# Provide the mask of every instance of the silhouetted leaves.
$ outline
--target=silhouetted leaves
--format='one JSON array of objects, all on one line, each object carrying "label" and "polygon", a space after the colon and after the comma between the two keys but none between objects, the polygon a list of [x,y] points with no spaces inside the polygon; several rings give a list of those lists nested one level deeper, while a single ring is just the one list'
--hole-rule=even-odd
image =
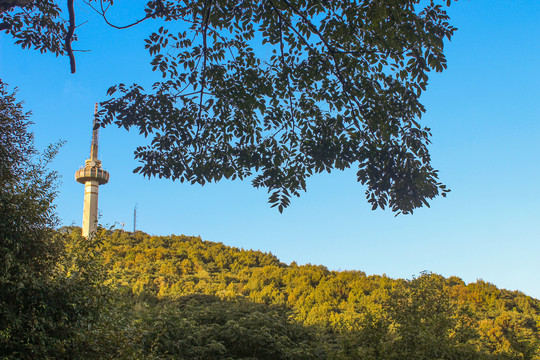
[{"label": "silhouetted leaves", "polygon": [[[106,93],[112,98],[102,103],[101,125],[113,123],[126,129],[136,127],[151,143],[136,149],[134,157],[142,163],[135,171],[147,177],[156,176],[198,184],[228,179],[252,178],[252,186],[266,188],[270,195],[269,203],[281,212],[290,204],[291,198],[306,190],[306,180],[315,173],[357,167],[357,180],[366,186],[366,196],[373,209],[387,207],[397,213],[412,213],[414,209],[429,204],[429,200],[448,191],[439,181],[428,151],[430,132],[418,122],[425,109],[418,99],[427,86],[429,72],[445,70],[444,41],[451,38],[455,30],[440,2],[449,6],[449,1],[400,0],[387,2],[338,0],[329,2],[288,0],[253,1],[225,0],[172,1],[150,0],[140,12],[146,14],[138,20],[126,19],[127,25],[117,26],[108,21],[106,11],[114,2],[106,0],[100,3],[88,1],[110,26],[117,28],[134,26],[147,19],[166,20],[144,40],[153,70],[162,78],[147,91],[137,84],[112,86]],[[32,47],[60,55],[66,53],[62,43],[66,30],[57,1],[47,0],[14,7],[0,14],[0,25],[24,48]]]},{"label": "silhouetted leaves", "polygon": [[417,122],[425,108],[418,102],[431,70],[440,71],[447,67],[443,51],[443,39],[449,39],[455,30],[448,22],[448,16],[441,6],[431,1],[422,9],[416,0],[391,2],[357,1],[339,1],[325,2],[277,0],[252,2],[222,0],[209,2],[198,1],[187,4],[167,3],[161,17],[182,22],[187,29],[181,32],[162,26],[145,40],[153,69],[163,77],[147,92],[137,85],[112,87],[108,93],[114,97],[103,103],[102,124],[114,123],[127,129],[134,127],[152,139],[151,144],[137,148],[135,156],[142,164],[136,171],[146,176],[156,176],[203,184],[226,178],[253,178],[252,186],[268,188],[269,203],[281,212],[290,204],[290,199],[306,189],[306,179],[315,173],[358,166],[358,181],[367,186],[366,197],[375,209],[388,207],[398,213],[410,213],[416,208],[428,204],[428,200],[448,191],[438,180],[437,173],[431,166],[428,150],[429,131]]}]

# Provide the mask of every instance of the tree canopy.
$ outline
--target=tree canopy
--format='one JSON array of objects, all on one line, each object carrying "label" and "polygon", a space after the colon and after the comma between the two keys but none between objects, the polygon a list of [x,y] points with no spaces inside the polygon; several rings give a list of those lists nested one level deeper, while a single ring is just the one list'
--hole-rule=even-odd
[{"label": "tree canopy", "polygon": [[[57,174],[46,167],[58,148],[55,144],[40,154],[33,145],[33,134],[28,131],[29,114],[24,112],[21,104],[7,85],[0,80],[0,313],[0,359],[65,358],[61,356],[67,352],[81,322],[87,326],[87,319],[93,315],[95,290],[86,276],[74,266],[66,267],[68,263],[65,256],[63,236],[53,229],[58,223],[53,202],[56,195]],[[86,255],[81,251],[75,258]]]},{"label": "tree canopy", "polygon": [[[101,267],[106,273],[105,282],[116,285],[121,295],[119,300],[128,304],[122,309],[111,309],[86,337],[104,359],[114,353],[118,359],[207,359],[396,359],[430,360],[435,359],[540,360],[540,301],[517,291],[504,290],[481,280],[466,285],[459,277],[446,277],[426,272],[410,280],[390,278],[384,275],[367,275],[361,271],[332,271],[321,265],[284,264],[275,255],[258,251],[239,249],[189,236],[152,236],[142,232],[108,231],[103,229],[99,232]],[[80,236],[80,228],[66,228],[61,231]],[[134,356],[120,355],[133,351]],[[94,355],[85,358],[101,358]]]},{"label": "tree canopy", "polygon": [[[366,196],[373,209],[388,207],[398,213],[409,213],[448,191],[439,181],[437,171],[432,167],[428,149],[430,130],[419,122],[425,109],[419,101],[431,71],[441,72],[446,67],[443,44],[455,31],[444,8],[450,1],[397,0],[393,1],[349,0],[328,1],[298,0],[243,1],[235,0],[204,0],[192,1],[152,0],[147,2],[141,17],[126,25],[111,24],[106,13],[115,6],[109,0],[87,0],[86,4],[98,12],[112,27],[123,28],[154,18],[159,27],[144,40],[154,69],[163,78],[147,90],[137,84],[112,86],[100,112],[101,125],[115,124],[126,129],[134,128],[151,139],[151,144],[136,148],[135,156],[142,164],[134,170],[148,177],[155,176],[202,184],[222,179],[251,178],[253,186],[265,188],[270,192],[269,202],[281,211],[306,187],[306,180],[315,173],[357,167],[357,180],[367,187]],[[2,0],[0,4],[0,25],[23,46],[70,56],[74,72],[72,41],[76,39],[72,1],[68,1],[69,22],[61,21],[59,3],[53,0],[41,2]]]}]

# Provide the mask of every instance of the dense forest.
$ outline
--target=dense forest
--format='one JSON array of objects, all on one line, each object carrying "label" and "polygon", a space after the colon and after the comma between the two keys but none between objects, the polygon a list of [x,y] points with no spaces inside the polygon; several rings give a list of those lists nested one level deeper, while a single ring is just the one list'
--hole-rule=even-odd
[{"label": "dense forest", "polygon": [[76,226],[60,229],[57,236],[65,240],[64,272],[69,277],[71,273],[86,277],[89,306],[95,308],[94,315],[85,317],[70,344],[63,344],[66,358],[141,359],[540,359],[540,302],[521,293],[504,290],[483,281],[467,284],[457,277],[446,278],[432,273],[424,273],[411,280],[396,279],[375,275],[368,276],[360,271],[329,271],[325,266],[285,264],[270,253],[235,248],[189,236],[151,236],[142,232],[131,233],[120,230],[102,230],[91,242],[84,239]]}]

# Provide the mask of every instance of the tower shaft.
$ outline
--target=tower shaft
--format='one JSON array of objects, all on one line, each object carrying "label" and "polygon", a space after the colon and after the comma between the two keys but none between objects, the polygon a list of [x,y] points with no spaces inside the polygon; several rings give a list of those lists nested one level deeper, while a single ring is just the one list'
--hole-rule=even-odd
[{"label": "tower shaft", "polygon": [[90,180],[85,182],[84,205],[83,212],[82,235],[87,237],[97,231],[98,213],[98,202],[99,182],[96,180]]}]

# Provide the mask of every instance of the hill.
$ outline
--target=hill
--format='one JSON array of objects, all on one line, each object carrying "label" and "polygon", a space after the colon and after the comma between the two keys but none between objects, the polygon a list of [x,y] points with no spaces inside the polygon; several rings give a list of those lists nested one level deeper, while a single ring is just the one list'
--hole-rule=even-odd
[{"label": "hill", "polygon": [[[107,325],[115,335],[97,336],[102,350],[121,352],[119,348],[136,348],[138,358],[205,359],[516,359],[540,359],[540,302],[517,291],[508,291],[482,281],[466,284],[457,277],[445,278],[437,274],[423,273],[413,280],[395,279],[376,275],[368,276],[362,271],[329,271],[325,266],[285,264],[270,253],[235,248],[189,236],[151,236],[142,232],[132,233],[116,230],[103,232],[98,236],[100,265],[107,271],[102,282],[116,291],[116,319]],[[63,229],[77,239],[79,228]]]}]

